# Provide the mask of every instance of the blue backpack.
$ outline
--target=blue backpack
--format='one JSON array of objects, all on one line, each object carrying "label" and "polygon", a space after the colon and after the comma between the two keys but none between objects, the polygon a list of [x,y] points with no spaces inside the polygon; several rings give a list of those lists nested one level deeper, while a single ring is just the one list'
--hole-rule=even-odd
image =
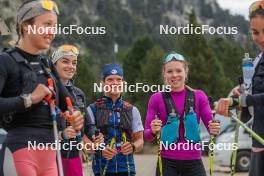
[{"label": "blue backpack", "polygon": [[[163,126],[161,132],[161,141],[164,143],[168,143],[168,145],[173,143],[177,143],[179,139],[179,134],[180,116],[178,112],[174,102],[169,92],[162,92],[162,97],[166,107],[167,115],[167,120],[166,125]],[[199,125],[198,123],[196,114],[194,110],[195,104],[195,98],[194,91],[190,90],[191,89],[187,87],[186,89],[186,93],[184,107],[184,114],[183,118],[184,128],[185,129],[184,133],[184,137],[188,142],[195,143],[199,143],[200,141],[200,132]]]}]

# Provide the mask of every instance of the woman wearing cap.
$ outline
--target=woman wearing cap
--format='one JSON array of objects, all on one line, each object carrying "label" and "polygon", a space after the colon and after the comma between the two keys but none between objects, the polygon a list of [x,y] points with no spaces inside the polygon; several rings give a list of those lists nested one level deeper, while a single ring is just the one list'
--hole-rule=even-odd
[{"label": "woman wearing cap", "polygon": [[[84,133],[91,138],[92,137],[96,143],[103,143],[103,138],[102,134],[101,134],[95,138],[94,133],[95,127],[91,125],[90,117],[88,115],[86,108],[86,97],[82,90],[73,85],[73,78],[77,71],[77,61],[79,53],[78,49],[72,45],[62,45],[52,54],[52,61],[55,66],[57,72],[59,77],[62,82],[66,87],[75,101],[78,107],[84,115],[85,121]],[[66,176],[82,176],[82,162],[80,156],[80,152],[75,145],[72,150],[62,149],[62,160],[63,164],[64,172]],[[75,144],[79,143],[82,138],[82,134],[77,134],[73,127],[67,122],[60,120],[61,129],[60,136],[62,140],[62,144],[63,146],[66,142],[69,146],[71,142]]]},{"label": "woman wearing cap", "polygon": [[142,150],[144,141],[143,140],[143,127],[140,114],[137,108],[122,99],[121,94],[122,90],[121,89],[123,82],[123,70],[119,64],[106,64],[103,69],[101,84],[103,84],[105,96],[102,97],[88,107],[88,112],[92,120],[104,135],[104,141],[106,145],[104,150],[96,152],[93,164],[93,171],[96,176],[131,176],[135,175],[135,166],[133,157],[133,153]]},{"label": "woman wearing cap", "polygon": [[[250,6],[249,11],[250,26],[251,32],[251,36],[254,42],[258,47],[261,52],[256,58],[253,62],[254,66],[254,74],[252,78],[250,89],[251,89],[252,94],[248,95],[240,94],[240,90],[239,87],[234,88],[233,91],[234,96],[231,98],[222,98],[218,103],[217,109],[217,113],[228,116],[228,112],[229,106],[233,106],[238,105],[242,107],[244,111],[248,107],[253,106],[254,112],[254,119],[252,128],[260,137],[264,138],[264,110],[263,112],[264,106],[264,54],[263,56],[264,48],[264,1],[256,1]],[[249,176],[264,176],[264,170],[263,168],[264,164],[264,146],[257,141],[253,137],[252,142],[252,149],[251,158],[250,169]],[[239,97],[239,100],[236,98]]]},{"label": "woman wearing cap", "polygon": [[210,133],[216,135],[219,133],[220,127],[219,123],[212,123],[212,114],[207,97],[203,91],[199,90],[195,90],[185,85],[188,72],[188,66],[187,62],[182,55],[176,53],[172,53],[164,57],[163,72],[163,76],[166,83],[171,86],[171,91],[154,93],[150,98],[147,111],[144,134],[146,140],[151,141],[155,139],[156,135],[160,135],[161,151],[161,159],[160,170],[163,176],[176,176],[180,175],[189,176],[205,176],[206,174],[201,158],[199,128],[200,119],[202,120]]},{"label": "woman wearing cap", "polygon": [[[51,30],[57,23],[57,18],[58,10],[55,2],[48,0],[43,1],[28,1],[21,5],[17,14],[17,31],[19,38],[18,43],[16,47],[0,55],[0,111],[1,121],[9,133],[5,142],[6,145],[12,152],[18,176],[36,176],[41,175],[50,176],[54,176],[58,175],[56,159],[56,151],[50,148],[50,144],[54,142],[55,137],[53,131],[52,120],[55,116],[54,111],[50,111],[54,108],[53,100],[57,99],[56,103],[59,103],[59,108],[63,111],[67,111],[67,106],[65,100],[65,96],[69,96],[67,90],[59,80],[52,65],[49,60],[40,54],[41,51],[49,49],[51,43],[56,35]],[[83,118],[79,110],[72,113],[73,120],[72,125],[76,131],[80,131],[83,125]],[[35,26],[37,29],[41,28],[45,30],[45,34],[33,33],[28,29]],[[49,89],[48,86],[48,79],[53,80],[49,82]],[[65,115],[69,115],[68,110]],[[52,86],[51,82],[55,82]],[[39,146],[44,146],[44,149]]]}]

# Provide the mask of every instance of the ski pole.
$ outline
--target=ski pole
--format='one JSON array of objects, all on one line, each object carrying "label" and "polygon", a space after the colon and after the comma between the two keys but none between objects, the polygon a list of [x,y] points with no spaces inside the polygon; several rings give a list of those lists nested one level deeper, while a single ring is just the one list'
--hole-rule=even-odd
[{"label": "ski pole", "polygon": [[[96,129],[95,132],[95,138],[99,136],[100,132],[100,129]],[[102,170],[101,163],[101,159],[99,159],[100,175],[101,176],[102,176]],[[102,153],[100,152],[99,151],[100,157],[101,158],[102,157]]]},{"label": "ski pole", "polygon": [[[58,131],[57,126],[57,122],[56,120],[57,116],[56,109],[55,100],[51,98],[49,99],[45,98],[48,103],[50,107],[51,117],[52,117],[53,125],[54,139],[55,137],[56,146],[59,146]],[[65,175],[63,173],[63,170],[61,156],[60,150],[57,148],[56,152],[57,156],[57,160],[58,164],[59,175],[61,176]],[[54,92],[54,84],[52,79],[50,78],[48,78],[48,87],[52,92],[53,94]]]},{"label": "ski pole", "polygon": [[[103,171],[103,176],[105,176],[108,166],[109,162],[109,160],[107,160],[106,164]],[[109,147],[112,149],[115,143],[115,140],[114,136],[111,140]]]},{"label": "ski pole", "polygon": [[[70,114],[71,115],[73,114],[74,110],[71,99],[69,98],[71,97],[66,97],[66,100],[67,108]],[[77,135],[76,137],[77,141],[81,141],[82,137],[81,134],[81,130]],[[74,120],[72,116],[68,116],[70,117],[66,117],[66,121],[67,119],[71,124]]]},{"label": "ski pole", "polygon": [[[156,139],[158,147],[158,164],[160,175],[161,176],[162,176],[162,165],[161,156],[160,141],[160,135],[161,135],[159,131],[156,136]],[[155,119],[158,120],[160,120],[159,113],[155,115]]]},{"label": "ski pole", "polygon": [[[236,125],[235,132],[234,143],[237,147],[236,149],[232,151],[231,167],[231,169],[230,176],[233,176],[235,172],[236,163],[237,155],[238,142],[239,130],[240,125],[238,122]],[[241,79],[238,80],[240,87],[241,92],[242,94],[246,93],[244,91],[243,80]],[[236,109],[236,111],[238,120],[242,119],[241,118],[241,111],[238,106]]]},{"label": "ski pole", "polygon": [[230,117],[234,120],[246,130],[254,139],[263,145],[264,145],[264,139],[256,133],[250,128],[240,120],[234,116],[232,116]]},{"label": "ski pole", "polygon": [[[215,139],[215,135],[212,135],[211,133],[210,137],[209,152],[209,172],[210,176],[214,175],[213,174],[214,157],[214,151]],[[212,122],[216,123],[220,123],[221,122],[215,119],[216,111],[214,110],[212,112]],[[212,109],[216,109],[214,107],[214,105],[213,98],[211,97],[209,97],[209,102]]]},{"label": "ski pole", "polygon": [[[213,172],[214,156],[214,151],[215,139],[215,135],[212,135],[211,133],[210,138],[210,142],[209,147],[210,145],[209,150],[210,148],[209,157],[209,161],[210,163],[209,162],[210,171],[209,169],[210,176],[212,176]],[[212,122],[220,122],[216,120],[215,119],[215,114],[213,114],[213,118]]]},{"label": "ski pole", "polygon": [[[230,176],[233,176],[235,172],[236,163],[237,155],[237,147],[236,149],[232,151],[231,167],[231,169]],[[234,145],[235,143],[238,148],[238,143],[239,129],[240,125],[238,122],[236,125],[235,132]],[[237,112],[238,119],[240,120],[241,116],[241,114],[240,110],[235,111]]]},{"label": "ski pole", "polygon": [[[130,176],[130,171],[131,173],[130,168],[130,167],[128,159],[128,155],[126,155],[126,160],[128,172],[128,176]],[[127,141],[126,134],[124,131],[122,134],[123,143],[126,143]]]}]

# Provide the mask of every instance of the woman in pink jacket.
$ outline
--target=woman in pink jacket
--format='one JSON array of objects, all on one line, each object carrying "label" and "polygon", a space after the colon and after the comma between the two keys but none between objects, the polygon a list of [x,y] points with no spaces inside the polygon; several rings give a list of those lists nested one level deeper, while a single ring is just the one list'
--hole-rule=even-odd
[{"label": "woman in pink jacket", "polygon": [[199,127],[200,121],[201,119],[210,133],[214,135],[219,134],[221,124],[212,122],[212,114],[206,94],[201,90],[195,90],[185,85],[185,83],[188,73],[188,65],[183,56],[177,53],[172,53],[164,57],[163,72],[163,76],[166,83],[171,86],[171,90],[168,92],[158,92],[153,94],[149,100],[144,133],[145,135],[145,139],[149,141],[153,141],[157,135],[160,135],[160,144],[161,154],[162,172],[162,176],[176,176],[180,175],[189,176],[205,176],[206,174],[201,158]]}]

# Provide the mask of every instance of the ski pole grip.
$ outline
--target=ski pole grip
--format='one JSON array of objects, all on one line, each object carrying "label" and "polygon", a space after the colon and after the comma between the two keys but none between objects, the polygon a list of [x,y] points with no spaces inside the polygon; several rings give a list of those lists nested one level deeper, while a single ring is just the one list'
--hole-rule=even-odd
[{"label": "ski pole grip", "polygon": [[73,114],[74,109],[72,103],[71,99],[68,97],[66,97],[66,101],[67,107],[71,115],[72,114]]},{"label": "ski pole grip", "polygon": [[47,81],[48,83],[48,87],[53,90],[54,88],[54,84],[52,79],[50,78],[49,77]]},{"label": "ski pole grip", "polygon": [[44,98],[50,105],[52,103],[55,98],[56,95],[54,89],[54,83],[52,79],[53,78],[48,78],[47,81],[48,87],[51,92],[51,94],[52,94],[50,98],[48,97],[50,96],[45,96]]}]

